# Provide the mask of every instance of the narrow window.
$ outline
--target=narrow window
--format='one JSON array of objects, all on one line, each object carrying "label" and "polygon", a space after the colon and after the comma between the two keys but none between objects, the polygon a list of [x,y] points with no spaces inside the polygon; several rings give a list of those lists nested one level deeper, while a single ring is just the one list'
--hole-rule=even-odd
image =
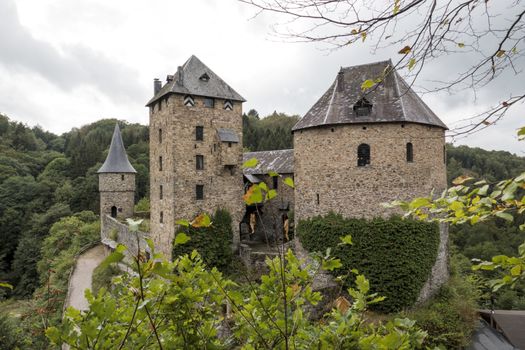
[{"label": "narrow window", "polygon": [[159,100],[158,105],[158,111],[161,111],[162,109],[162,100],[163,99]]},{"label": "narrow window", "polygon": [[318,194],[316,194],[316,202],[318,206],[320,203],[320,195]]},{"label": "narrow window", "polygon": [[232,147],[232,142],[228,142],[228,147],[232,148],[230,147]]},{"label": "narrow window", "polygon": [[204,196],[204,185],[196,185],[196,199],[199,200],[203,200]]},{"label": "narrow window", "polygon": [[203,126],[196,126],[195,132],[196,138],[194,138],[198,141],[203,141]]},{"label": "narrow window", "polygon": [[367,144],[361,144],[358,146],[357,155],[357,165],[360,166],[365,166],[370,164],[370,146]]},{"label": "narrow window", "polygon": [[163,199],[163,185],[160,185],[159,188],[159,199]]},{"label": "narrow window", "polygon": [[111,217],[116,218],[117,216],[117,208],[116,206],[112,206],[111,209]]},{"label": "narrow window", "polygon": [[203,170],[204,168],[204,156],[202,155],[196,155],[196,170]]},{"label": "narrow window", "polygon": [[406,144],[406,158],[407,162],[413,162],[413,144],[409,142],[409,143]]},{"label": "narrow window", "polygon": [[193,107],[195,104],[193,96],[189,95],[186,95],[184,98],[184,105],[189,107]]},{"label": "narrow window", "polygon": [[224,103],[224,107],[223,105],[224,110],[228,110],[229,111],[233,110],[233,102],[230,100],[225,100]]},{"label": "narrow window", "polygon": [[159,143],[162,143],[162,129],[159,129],[158,133]]},{"label": "narrow window", "polygon": [[121,175],[121,180],[124,181],[125,179],[125,175]]},{"label": "narrow window", "polygon": [[162,171],[163,169],[163,163],[162,156],[159,156],[159,171]]},{"label": "narrow window", "polygon": [[161,211],[160,214],[160,220],[159,218],[160,223],[163,223],[163,211]]},{"label": "narrow window", "polygon": [[278,189],[278,176],[274,176],[272,177],[273,183],[273,189]]},{"label": "narrow window", "polygon": [[213,98],[205,97],[204,100],[204,106],[208,108],[214,108],[215,100]]},{"label": "narrow window", "polygon": [[445,165],[446,163],[446,146],[443,146],[443,161]]}]

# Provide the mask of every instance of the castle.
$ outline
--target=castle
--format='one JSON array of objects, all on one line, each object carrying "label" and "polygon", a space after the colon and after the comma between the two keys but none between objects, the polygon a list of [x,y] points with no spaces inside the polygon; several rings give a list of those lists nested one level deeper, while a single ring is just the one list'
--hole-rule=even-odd
[{"label": "castle", "polygon": [[[154,95],[148,103],[150,120],[150,168],[151,236],[159,250],[170,258],[172,241],[177,229],[176,220],[190,219],[203,212],[213,213],[219,207],[229,210],[233,220],[234,248],[238,247],[248,217],[252,211],[261,209],[260,221],[277,235],[282,228],[283,218],[293,211],[296,221],[333,211],[349,217],[389,216],[393,209],[382,208],[381,203],[420,196],[427,196],[433,191],[439,193],[446,188],[445,139],[446,126],[412,90],[393,68],[391,60],[341,69],[326,92],[293,128],[294,150],[288,150],[242,153],[242,104],[246,100],[196,57],[192,56],[172,75],[168,75],[164,84],[154,79]],[[133,208],[134,169],[128,162],[117,125],[106,163],[100,168],[101,213],[117,217],[131,216]],[[263,208],[246,207],[242,199],[243,192],[251,183],[262,183],[278,190],[279,196]],[[363,80],[382,78],[382,82],[364,92],[360,87]],[[260,161],[256,168],[242,170],[242,162],[253,157]],[[283,185],[283,176],[295,178],[295,190]],[[442,227],[440,252],[446,250],[447,231]],[[446,270],[446,254],[441,254],[436,266]],[[269,176],[268,171],[280,173],[281,177]]]}]

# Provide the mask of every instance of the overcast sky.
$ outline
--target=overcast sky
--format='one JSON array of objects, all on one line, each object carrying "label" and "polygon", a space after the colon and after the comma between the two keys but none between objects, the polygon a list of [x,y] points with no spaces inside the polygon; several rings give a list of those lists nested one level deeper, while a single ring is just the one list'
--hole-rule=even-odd
[{"label": "overcast sky", "polygon": [[[319,44],[293,44],[274,39],[271,26],[281,20],[271,13],[254,17],[255,9],[233,0],[110,0],[0,0],[0,112],[7,114],[11,119],[42,127],[56,133],[61,133],[103,118],[116,118],[144,124],[148,124],[148,113],[144,105],[152,96],[153,77],[164,79],[194,54],[245,98],[244,111],[255,108],[262,117],[275,111],[303,115],[329,87],[341,67],[393,58],[397,50],[383,51],[373,56],[366,43],[331,52]],[[476,101],[469,92],[423,96],[424,100],[447,125],[454,127],[457,120],[473,115],[501,96],[501,87],[493,87],[480,92]],[[516,142],[515,129],[525,124],[524,109],[521,104],[501,122],[479,133],[456,142],[489,149],[502,149],[524,156],[525,144]],[[446,66],[428,67],[444,75],[454,71],[453,63]]]}]

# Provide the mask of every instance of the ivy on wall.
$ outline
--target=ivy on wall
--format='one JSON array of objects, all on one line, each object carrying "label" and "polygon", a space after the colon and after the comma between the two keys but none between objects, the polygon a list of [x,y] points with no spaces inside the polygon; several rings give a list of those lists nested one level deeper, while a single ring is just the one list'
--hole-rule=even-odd
[{"label": "ivy on wall", "polygon": [[233,237],[231,216],[228,211],[219,208],[211,218],[212,224],[207,227],[194,227],[190,225],[181,229],[190,239],[187,243],[181,244],[173,245],[172,256],[175,258],[181,255],[188,254],[195,250],[197,250],[206,264],[221,269],[227,268],[232,262],[232,242]]},{"label": "ivy on wall", "polygon": [[[386,297],[384,301],[376,305],[376,309],[384,312],[393,312],[414,304],[424,284],[430,275],[432,267],[437,256],[439,244],[439,229],[437,224],[410,220],[403,220],[398,217],[387,219],[376,218],[371,220],[359,219],[346,219],[337,214],[330,213],[325,216],[318,216],[300,222],[297,229],[302,245],[310,252],[325,252],[327,248],[331,248],[332,254],[341,260],[343,267],[333,273],[337,276],[344,274],[344,270],[356,269],[369,279],[372,291]],[[352,245],[341,245],[340,236],[352,235]]]}]

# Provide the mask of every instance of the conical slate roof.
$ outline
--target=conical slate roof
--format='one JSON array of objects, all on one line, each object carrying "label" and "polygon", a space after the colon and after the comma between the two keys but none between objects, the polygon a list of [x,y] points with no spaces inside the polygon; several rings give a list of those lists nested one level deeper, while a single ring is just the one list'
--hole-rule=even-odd
[{"label": "conical slate roof", "polygon": [[100,173],[136,173],[136,171],[130,163],[127,156],[124,146],[120,130],[118,123],[116,123],[109,151],[106,159],[104,163],[97,172]]},{"label": "conical slate roof", "polygon": [[161,98],[171,93],[185,94],[209,97],[227,99],[237,101],[245,102],[246,100],[217,75],[193,54],[184,64],[177,73],[173,75],[173,79],[164,85],[158,93],[145,105],[149,106]]},{"label": "conical slate roof", "polygon": [[[325,93],[293,128],[293,131],[326,125],[397,122],[409,122],[437,126],[447,130],[447,127],[408,85],[395,70],[391,70],[393,63],[389,60],[374,63],[344,68],[340,70],[334,82]],[[364,97],[372,106],[370,113],[364,116],[358,116],[354,111],[354,105]],[[364,81],[369,79],[373,80],[380,77],[389,70],[391,71],[383,78],[382,83],[366,92],[362,92],[361,85]]]}]

